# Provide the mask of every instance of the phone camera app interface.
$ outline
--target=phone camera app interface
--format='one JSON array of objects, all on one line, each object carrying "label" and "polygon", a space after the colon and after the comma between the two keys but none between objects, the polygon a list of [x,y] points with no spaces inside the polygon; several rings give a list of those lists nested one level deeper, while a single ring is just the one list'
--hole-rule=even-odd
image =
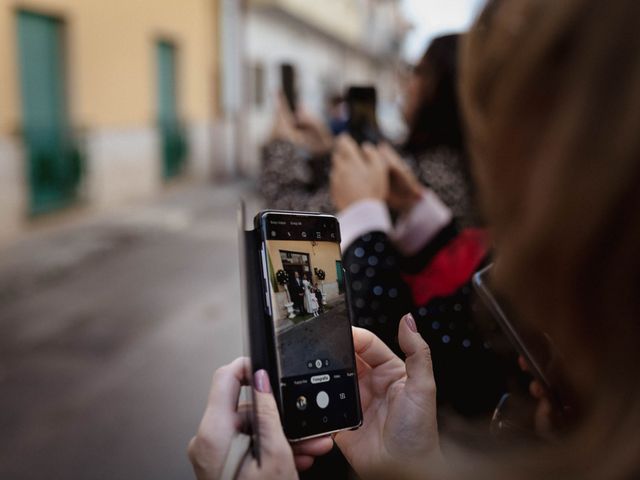
[{"label": "phone camera app interface", "polygon": [[283,409],[285,413],[285,429],[290,438],[301,438],[323,432],[351,427],[358,423],[358,402],[350,318],[346,298],[344,273],[341,260],[338,225],[335,219],[328,217],[279,214],[270,214],[265,217],[266,245],[266,259],[273,320],[280,374]]}]

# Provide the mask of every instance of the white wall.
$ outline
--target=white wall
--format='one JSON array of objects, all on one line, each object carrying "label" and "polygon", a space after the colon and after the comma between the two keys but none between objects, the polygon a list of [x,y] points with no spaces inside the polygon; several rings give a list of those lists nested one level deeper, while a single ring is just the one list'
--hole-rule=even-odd
[{"label": "white wall", "polygon": [[[247,14],[245,36],[248,67],[258,63],[262,65],[265,73],[265,102],[259,110],[249,104],[248,127],[248,141],[252,144],[250,164],[252,172],[257,173],[259,169],[259,148],[269,135],[272,124],[275,94],[280,87],[280,64],[286,62],[294,64],[297,69],[300,98],[306,108],[319,117],[324,114],[325,94],[336,92],[341,93],[348,84],[374,84],[378,87],[381,107],[386,102],[395,100],[396,92],[391,90],[396,81],[390,77],[390,72],[382,72],[379,66],[374,65],[369,58],[354,51],[345,49],[329,39],[302,27],[294,21],[270,12],[257,9],[250,9]],[[252,88],[252,79],[248,78],[245,83]],[[250,97],[248,88],[245,97]],[[251,71],[246,67],[245,72]]]},{"label": "white wall", "polygon": [[10,139],[0,137],[0,247],[15,239],[23,228],[28,208],[28,195],[27,188],[28,182],[22,150],[16,142]]},{"label": "white wall", "polygon": [[139,128],[135,129],[103,129],[88,133],[86,140],[86,151],[87,169],[85,178],[87,198],[94,207],[106,208],[127,203],[131,201],[150,197],[160,189],[162,178],[161,168],[162,156],[160,150],[158,132],[152,128]]}]

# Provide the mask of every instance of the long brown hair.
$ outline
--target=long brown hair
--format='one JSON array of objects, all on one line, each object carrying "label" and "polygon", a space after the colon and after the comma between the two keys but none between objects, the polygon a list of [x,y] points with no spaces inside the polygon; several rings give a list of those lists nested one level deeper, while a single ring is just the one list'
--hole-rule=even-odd
[{"label": "long brown hair", "polygon": [[461,64],[461,99],[468,130],[468,142],[483,209],[490,224],[497,250],[496,283],[502,292],[507,294],[522,318],[550,333],[566,357],[569,376],[586,409],[578,429],[533,463],[537,466],[529,472],[543,471],[555,478],[624,478],[640,473],[640,240],[640,3],[636,0],[511,0],[490,2],[463,45]]},{"label": "long brown hair", "polygon": [[457,62],[461,34],[451,34],[435,38],[429,45],[420,61],[416,66],[413,74],[418,78],[423,91],[427,82],[433,83],[430,94],[421,99],[409,127],[409,133],[404,146],[404,150],[415,155],[420,154],[430,149],[445,147],[464,153],[465,147],[463,132],[460,116],[457,86],[458,81]]}]

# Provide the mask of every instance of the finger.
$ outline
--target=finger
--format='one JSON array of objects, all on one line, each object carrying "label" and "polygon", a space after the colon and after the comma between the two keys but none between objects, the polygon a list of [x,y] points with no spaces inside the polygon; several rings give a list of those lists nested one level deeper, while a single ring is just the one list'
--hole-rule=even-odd
[{"label": "finger", "polygon": [[248,361],[247,357],[239,357],[229,364],[217,369],[213,377],[208,402],[208,408],[221,412],[236,412],[241,386],[248,384]]},{"label": "finger", "polygon": [[284,435],[276,402],[270,384],[269,377],[265,370],[259,370],[255,375],[255,397],[256,413],[260,443],[268,454],[274,454],[284,449],[289,449],[289,445]]},{"label": "finger", "polygon": [[535,380],[531,382],[530,381],[529,389],[530,395],[537,399],[541,399],[546,397],[546,392],[544,388],[541,383]]},{"label": "finger", "polygon": [[367,163],[372,167],[379,170],[386,170],[387,167],[386,162],[382,157],[377,148],[371,143],[365,142],[362,147],[363,155]]},{"label": "finger", "polygon": [[391,350],[388,346],[381,341],[378,337],[368,330],[356,327],[352,327],[355,352],[358,356],[372,368],[375,368],[387,362],[397,361],[401,361]]},{"label": "finger", "polygon": [[395,150],[388,144],[388,143],[384,142],[379,145],[379,151],[381,155],[390,167],[392,166],[398,168],[402,168],[405,164]]},{"label": "finger", "polygon": [[294,459],[295,465],[297,470],[299,471],[303,471],[307,470],[313,465],[315,458],[311,456],[302,455],[304,456],[295,456]]},{"label": "finger", "polygon": [[292,445],[292,449],[295,455],[322,456],[330,452],[333,447],[333,439],[329,436],[327,436],[296,443]]},{"label": "finger", "polygon": [[336,145],[338,150],[345,161],[356,162],[363,162],[362,154],[360,149],[357,144],[351,136],[347,134],[341,134],[338,138]]},{"label": "finger", "polygon": [[399,327],[398,339],[400,346],[406,357],[405,361],[407,377],[406,387],[408,391],[418,395],[422,395],[431,389],[435,390],[435,383],[433,372],[430,350],[426,342],[418,332],[414,317],[409,313],[402,318]]},{"label": "finger", "polygon": [[539,402],[535,412],[534,421],[537,432],[542,435],[547,434],[551,432],[553,428],[552,419],[552,407],[550,402],[546,398],[542,398]]},{"label": "finger", "polygon": [[519,366],[522,371],[527,372],[529,371],[529,367],[524,357],[522,356],[518,356],[518,362]]}]

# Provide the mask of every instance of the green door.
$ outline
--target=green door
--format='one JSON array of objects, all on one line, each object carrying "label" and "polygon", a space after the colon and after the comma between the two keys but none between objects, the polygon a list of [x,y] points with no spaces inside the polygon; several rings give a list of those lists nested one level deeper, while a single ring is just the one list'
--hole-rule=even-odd
[{"label": "green door", "polygon": [[30,188],[30,210],[32,214],[44,213],[67,205],[75,198],[81,174],[79,154],[70,137],[65,87],[64,60],[61,22],[55,18],[23,11],[17,12],[19,58],[24,140],[27,158],[28,179]]},{"label": "green door", "polygon": [[344,273],[343,266],[341,261],[336,261],[336,265],[337,281],[339,289],[340,294],[344,293]]},{"label": "green door", "polygon": [[158,120],[163,160],[163,174],[165,178],[170,178],[175,176],[183,170],[186,154],[186,145],[180,124],[177,105],[176,70],[176,47],[169,42],[161,41],[156,44],[158,86],[157,91],[157,102]]}]

